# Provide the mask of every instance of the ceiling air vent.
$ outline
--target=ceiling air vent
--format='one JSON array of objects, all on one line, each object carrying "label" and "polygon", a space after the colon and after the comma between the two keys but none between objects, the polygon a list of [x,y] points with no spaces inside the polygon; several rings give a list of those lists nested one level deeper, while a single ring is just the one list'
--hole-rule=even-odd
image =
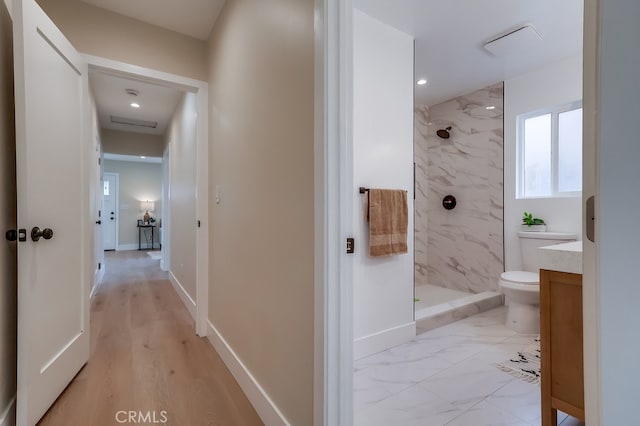
[{"label": "ceiling air vent", "polygon": [[484,49],[498,57],[509,56],[526,52],[529,48],[534,48],[543,39],[532,24],[527,24],[509,30],[492,38],[483,44]]},{"label": "ceiling air vent", "polygon": [[111,123],[116,124],[132,126],[148,128],[154,129],[158,127],[158,122],[139,120],[115,116],[110,116]]}]

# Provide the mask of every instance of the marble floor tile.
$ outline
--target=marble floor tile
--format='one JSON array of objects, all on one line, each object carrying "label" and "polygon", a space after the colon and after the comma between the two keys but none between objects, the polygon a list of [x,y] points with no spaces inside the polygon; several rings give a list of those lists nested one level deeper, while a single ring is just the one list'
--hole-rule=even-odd
[{"label": "marble floor tile", "polygon": [[483,401],[474,406],[444,425],[449,426],[530,426],[530,424],[510,414]]},{"label": "marble floor tile", "polygon": [[[509,358],[533,342],[536,335],[517,334],[504,326],[506,308],[500,307],[421,334],[411,341],[355,362],[354,377],[354,425],[362,426],[540,426],[540,386],[517,379],[496,368],[495,364]],[[558,424],[562,426],[583,426],[585,424],[559,411]]]},{"label": "marble floor tile", "polygon": [[356,361],[354,376],[354,402],[355,424],[363,426],[390,425],[398,426],[425,425],[431,426],[454,425],[527,425],[539,423],[539,387],[517,379],[495,367],[495,363],[503,361],[532,342],[535,335],[519,335],[504,326],[506,310],[502,307],[485,312],[419,335],[411,341],[371,356]]},{"label": "marble floor tile", "polygon": [[386,383],[382,381],[376,380],[365,373],[360,371],[354,374],[353,387],[354,385],[353,406],[353,410],[357,417],[358,413],[377,404],[394,395],[411,386],[413,384],[399,383]]},{"label": "marble floor tile", "polygon": [[359,411],[383,400],[438,373],[452,365],[452,363],[440,357],[435,356],[427,351],[416,350],[410,345],[404,345],[370,356],[356,362],[356,370],[354,374],[354,411]]},{"label": "marble floor tile", "polygon": [[561,422],[563,423],[558,423],[562,426],[585,426],[585,422],[579,420],[575,418],[568,416]]},{"label": "marble floor tile", "polygon": [[[565,413],[558,411],[557,416],[557,424],[558,426],[562,425],[567,426],[585,426],[584,422],[569,416]],[[542,424],[541,417],[539,416],[530,422],[531,426],[541,426]]]},{"label": "marble floor tile", "polygon": [[514,380],[490,395],[485,400],[485,402],[511,414],[520,419],[530,423],[537,421],[540,417],[541,390],[539,384],[529,383],[522,380]]},{"label": "marble floor tile", "polygon": [[492,343],[482,342],[478,342],[465,340],[459,343],[443,349],[436,353],[437,356],[450,361],[455,364],[457,364],[475,356],[491,348]]},{"label": "marble floor tile", "polygon": [[382,426],[397,425],[408,426],[443,425],[463,413],[462,409],[451,404],[436,395],[417,386],[413,386],[387,399],[357,415],[355,421],[355,426]]},{"label": "marble floor tile", "polygon": [[418,385],[430,391],[459,407],[467,409],[486,398],[510,382],[517,379],[499,370],[493,365],[489,363],[485,364],[475,362],[472,357],[453,366],[427,379]]}]

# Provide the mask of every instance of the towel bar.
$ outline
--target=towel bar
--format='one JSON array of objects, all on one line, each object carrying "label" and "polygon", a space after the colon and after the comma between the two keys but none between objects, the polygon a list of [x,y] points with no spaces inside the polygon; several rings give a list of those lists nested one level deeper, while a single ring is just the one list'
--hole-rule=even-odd
[{"label": "towel bar", "polygon": [[369,188],[363,187],[359,187],[359,192],[360,194],[364,194],[364,193],[369,191]]}]

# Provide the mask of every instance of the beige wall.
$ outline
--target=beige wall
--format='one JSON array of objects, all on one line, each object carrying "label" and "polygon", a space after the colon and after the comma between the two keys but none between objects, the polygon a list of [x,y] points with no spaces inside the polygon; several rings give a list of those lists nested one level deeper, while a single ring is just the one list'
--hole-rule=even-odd
[{"label": "beige wall", "polygon": [[[295,425],[311,425],[313,416],[314,222],[314,151],[314,28],[312,0],[273,0],[269,1],[229,0],[217,22],[209,42],[210,155],[211,247],[209,306],[210,320],[290,422]],[[221,188],[221,203],[214,205],[216,184]]]},{"label": "beige wall", "polygon": [[206,43],[199,40],[102,9],[77,0],[37,0],[40,5],[71,42],[80,52],[176,74],[200,80],[206,80],[207,73],[206,56]]},{"label": "beige wall", "polygon": [[12,16],[12,0],[4,0],[4,2],[8,11],[9,15]]},{"label": "beige wall", "polygon": [[174,114],[170,125],[168,129],[166,141],[170,147],[170,197],[171,221],[170,234],[170,270],[190,296],[195,300],[196,292],[196,169],[196,134],[196,110],[195,93],[186,93]]},{"label": "beige wall", "polygon": [[[0,162],[0,230],[3,234],[8,229],[16,229],[15,143],[13,81],[12,38],[12,26],[8,11],[4,3],[0,3],[0,94]],[[4,411],[15,393],[16,379],[16,306],[17,302],[16,287],[16,243],[7,242],[2,234],[0,244],[0,416]]]},{"label": "beige wall", "polygon": [[[140,202],[146,200],[155,201],[155,212],[149,212],[158,222],[162,216],[161,194],[162,178],[162,169],[161,164],[132,162],[124,161],[104,160],[104,172],[119,173],[119,245],[134,245],[137,249],[138,239],[137,219],[142,219],[144,212],[140,210]],[[156,248],[160,240],[158,231],[154,237]]]},{"label": "beige wall", "polygon": [[102,149],[104,153],[156,157],[162,157],[165,143],[162,136],[121,131],[104,129],[101,131],[102,139]]}]

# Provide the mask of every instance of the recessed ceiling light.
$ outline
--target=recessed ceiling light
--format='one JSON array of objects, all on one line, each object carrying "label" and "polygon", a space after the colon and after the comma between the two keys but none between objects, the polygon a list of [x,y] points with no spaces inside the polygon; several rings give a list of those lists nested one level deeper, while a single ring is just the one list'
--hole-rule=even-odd
[{"label": "recessed ceiling light", "polygon": [[425,79],[420,79],[415,82],[419,85],[425,85],[427,82],[427,80]]},{"label": "recessed ceiling light", "polygon": [[493,110],[497,107],[493,106],[487,106],[486,109],[489,110]]},{"label": "recessed ceiling light", "polygon": [[130,104],[131,107],[136,108],[140,108],[140,104],[139,104],[135,102],[134,102]]},{"label": "recessed ceiling light", "polygon": [[146,157],[144,156],[140,156],[141,159],[146,159]]}]

